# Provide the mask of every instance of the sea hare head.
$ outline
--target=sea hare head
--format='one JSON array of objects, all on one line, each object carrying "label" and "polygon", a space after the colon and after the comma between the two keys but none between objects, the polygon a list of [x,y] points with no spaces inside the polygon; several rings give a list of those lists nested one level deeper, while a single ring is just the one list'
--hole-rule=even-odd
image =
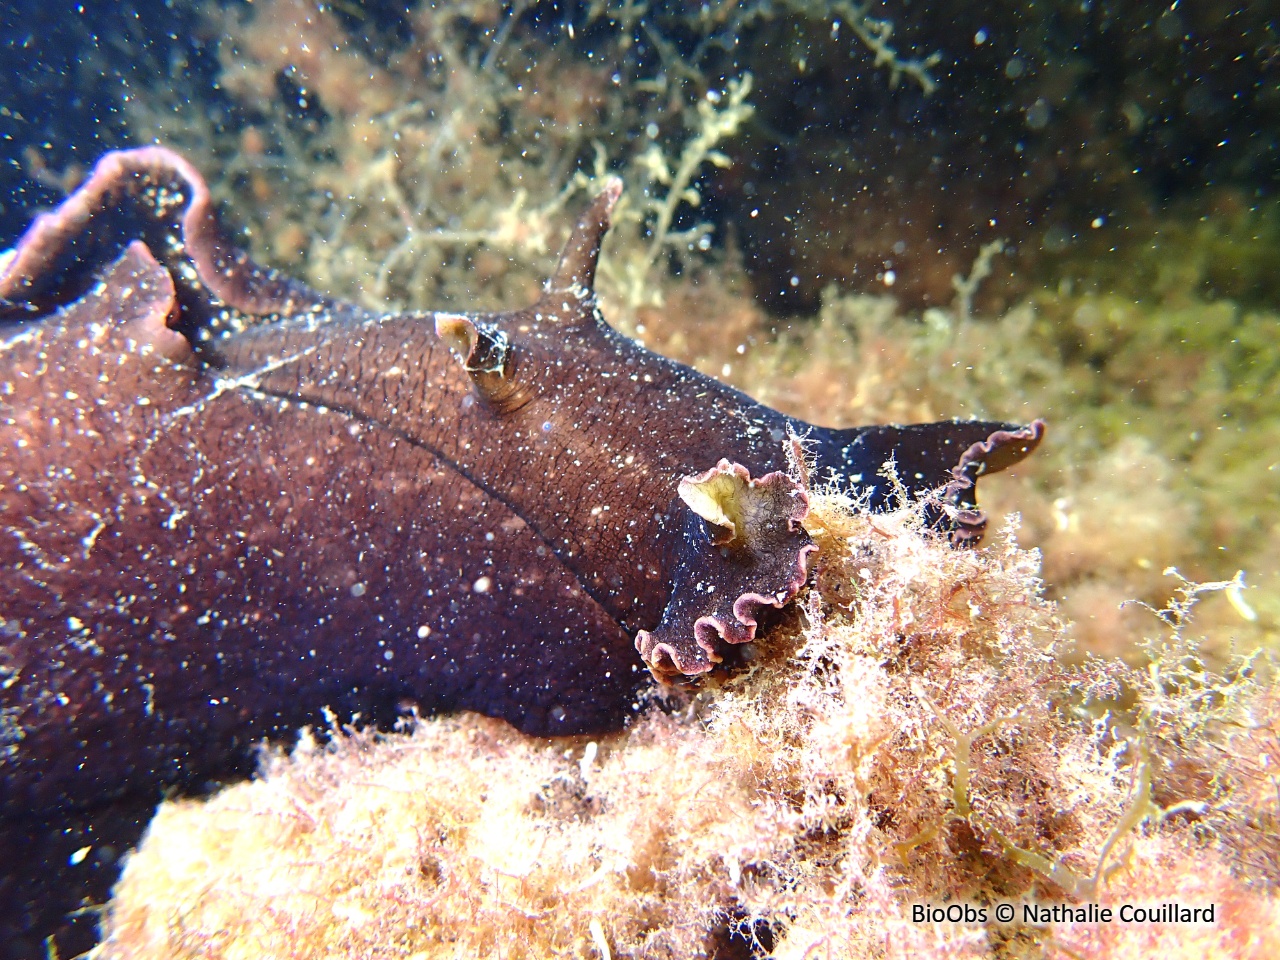
[{"label": "sea hare head", "polygon": [[806,580],[808,556],[817,549],[800,524],[809,511],[808,496],[799,484],[780,471],[753,480],[744,466],[722,459],[713,469],[681,479],[677,493],[687,507],[674,590],[657,628],[637,634],[636,647],[656,677],[663,679],[706,672],[722,659],[720,643],[743,644],[755,638],[758,611],[764,606],[781,607],[793,599]]}]

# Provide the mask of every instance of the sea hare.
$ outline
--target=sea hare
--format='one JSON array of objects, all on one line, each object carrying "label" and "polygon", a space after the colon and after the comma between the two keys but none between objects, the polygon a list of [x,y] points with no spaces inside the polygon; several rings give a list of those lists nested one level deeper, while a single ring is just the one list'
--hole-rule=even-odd
[{"label": "sea hare", "polygon": [[0,264],[0,563],[0,739],[5,813],[89,803],[141,786],[188,783],[221,770],[251,742],[314,721],[324,706],[381,717],[401,707],[480,710],[536,735],[595,731],[623,723],[649,670],[662,679],[702,673],[755,634],[762,609],[786,605],[803,587],[814,546],[801,524],[809,505],[804,480],[786,474],[785,445],[802,436],[821,476],[839,475],[876,510],[892,497],[880,468],[890,457],[910,492],[938,491],[934,520],[960,544],[981,537],[975,478],[1020,460],[1040,441],[1042,426],[967,421],[833,430],[797,422],[614,332],[601,317],[593,290],[596,261],[621,185],[612,180],[583,213],[539,302],[516,312],[376,314],[328,297],[252,262],[222,238],[203,178],[173,151],[154,147],[110,154],[57,210],[41,215]]}]

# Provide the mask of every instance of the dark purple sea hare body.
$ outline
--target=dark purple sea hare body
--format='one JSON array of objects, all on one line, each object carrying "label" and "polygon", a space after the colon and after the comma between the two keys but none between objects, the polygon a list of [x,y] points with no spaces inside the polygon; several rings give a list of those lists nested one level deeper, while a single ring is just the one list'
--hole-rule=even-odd
[{"label": "dark purple sea hare body", "polygon": [[372,314],[257,267],[220,239],[203,180],[181,157],[158,147],[108,155],[60,210],[39,218],[0,268],[0,562],[0,782],[5,816],[76,805],[219,773],[253,741],[316,721],[323,706],[383,715],[398,704],[477,710],[541,735],[618,727],[650,669],[662,678],[707,671],[733,644],[753,639],[760,610],[788,603],[803,586],[813,545],[801,527],[808,492],[785,472],[788,435],[805,436],[821,477],[834,470],[881,508],[889,494],[878,473],[890,455],[912,492],[941,489],[936,516],[958,542],[981,536],[973,479],[1023,458],[1039,440],[1042,427],[968,421],[830,431],[795,421],[613,332],[599,315],[592,289],[597,255],[619,187],[612,182],[583,215],[541,300],[531,309],[499,314]]}]

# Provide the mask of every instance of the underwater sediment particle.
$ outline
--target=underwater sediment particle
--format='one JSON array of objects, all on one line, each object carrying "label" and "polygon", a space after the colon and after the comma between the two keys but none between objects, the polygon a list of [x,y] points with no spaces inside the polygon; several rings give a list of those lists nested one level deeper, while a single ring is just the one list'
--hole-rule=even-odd
[{"label": "underwater sediment particle", "polygon": [[650,671],[662,678],[705,672],[755,635],[761,610],[787,605],[803,587],[814,546],[800,524],[809,506],[805,485],[786,474],[785,440],[802,435],[821,475],[838,474],[876,510],[894,499],[880,467],[892,458],[908,493],[939,490],[934,521],[960,543],[980,538],[984,519],[973,498],[976,476],[1017,462],[1039,443],[1043,426],[969,421],[834,430],[801,423],[616,334],[602,318],[593,289],[597,258],[621,184],[612,179],[582,215],[540,300],[515,312],[376,314],[317,293],[253,262],[222,238],[204,179],[173,151],[152,147],[104,156],[86,182],[55,211],[41,215],[0,265],[0,446],[0,557],[5,573],[0,701],[9,736],[0,768],[4,816],[71,807],[219,775],[255,742],[317,720],[323,707],[384,719],[411,702],[427,712],[471,708],[538,735],[588,732],[622,725]]}]

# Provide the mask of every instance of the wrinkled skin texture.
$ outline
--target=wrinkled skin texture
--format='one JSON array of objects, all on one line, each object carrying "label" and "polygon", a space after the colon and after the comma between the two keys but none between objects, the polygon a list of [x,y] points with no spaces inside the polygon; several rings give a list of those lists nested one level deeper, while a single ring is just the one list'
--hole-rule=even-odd
[{"label": "wrinkled skin texture", "polygon": [[[941,488],[936,520],[963,543],[981,536],[972,480],[1024,457],[1040,439],[1040,427],[963,421],[834,431],[801,423],[614,333],[599,314],[592,289],[597,255],[619,187],[612,182],[583,216],[541,301],[514,313],[377,315],[330,299],[253,264],[221,240],[200,176],[169,150],[150,148],[106,157],[80,192],[35,224],[0,268],[0,501],[0,558],[6,581],[0,608],[0,767],[4,815],[82,805],[162,784],[189,784],[227,769],[252,741],[317,721],[324,706],[386,718],[399,708],[480,710],[537,735],[588,732],[620,726],[650,671],[665,679],[710,670],[732,645],[754,639],[759,611],[788,603],[803,586],[814,547],[800,525],[809,501],[802,480],[785,475],[788,436],[804,436],[821,477],[836,472],[880,507],[889,494],[877,471],[889,456],[913,493]],[[688,482],[720,469],[725,506],[694,513]]]}]

